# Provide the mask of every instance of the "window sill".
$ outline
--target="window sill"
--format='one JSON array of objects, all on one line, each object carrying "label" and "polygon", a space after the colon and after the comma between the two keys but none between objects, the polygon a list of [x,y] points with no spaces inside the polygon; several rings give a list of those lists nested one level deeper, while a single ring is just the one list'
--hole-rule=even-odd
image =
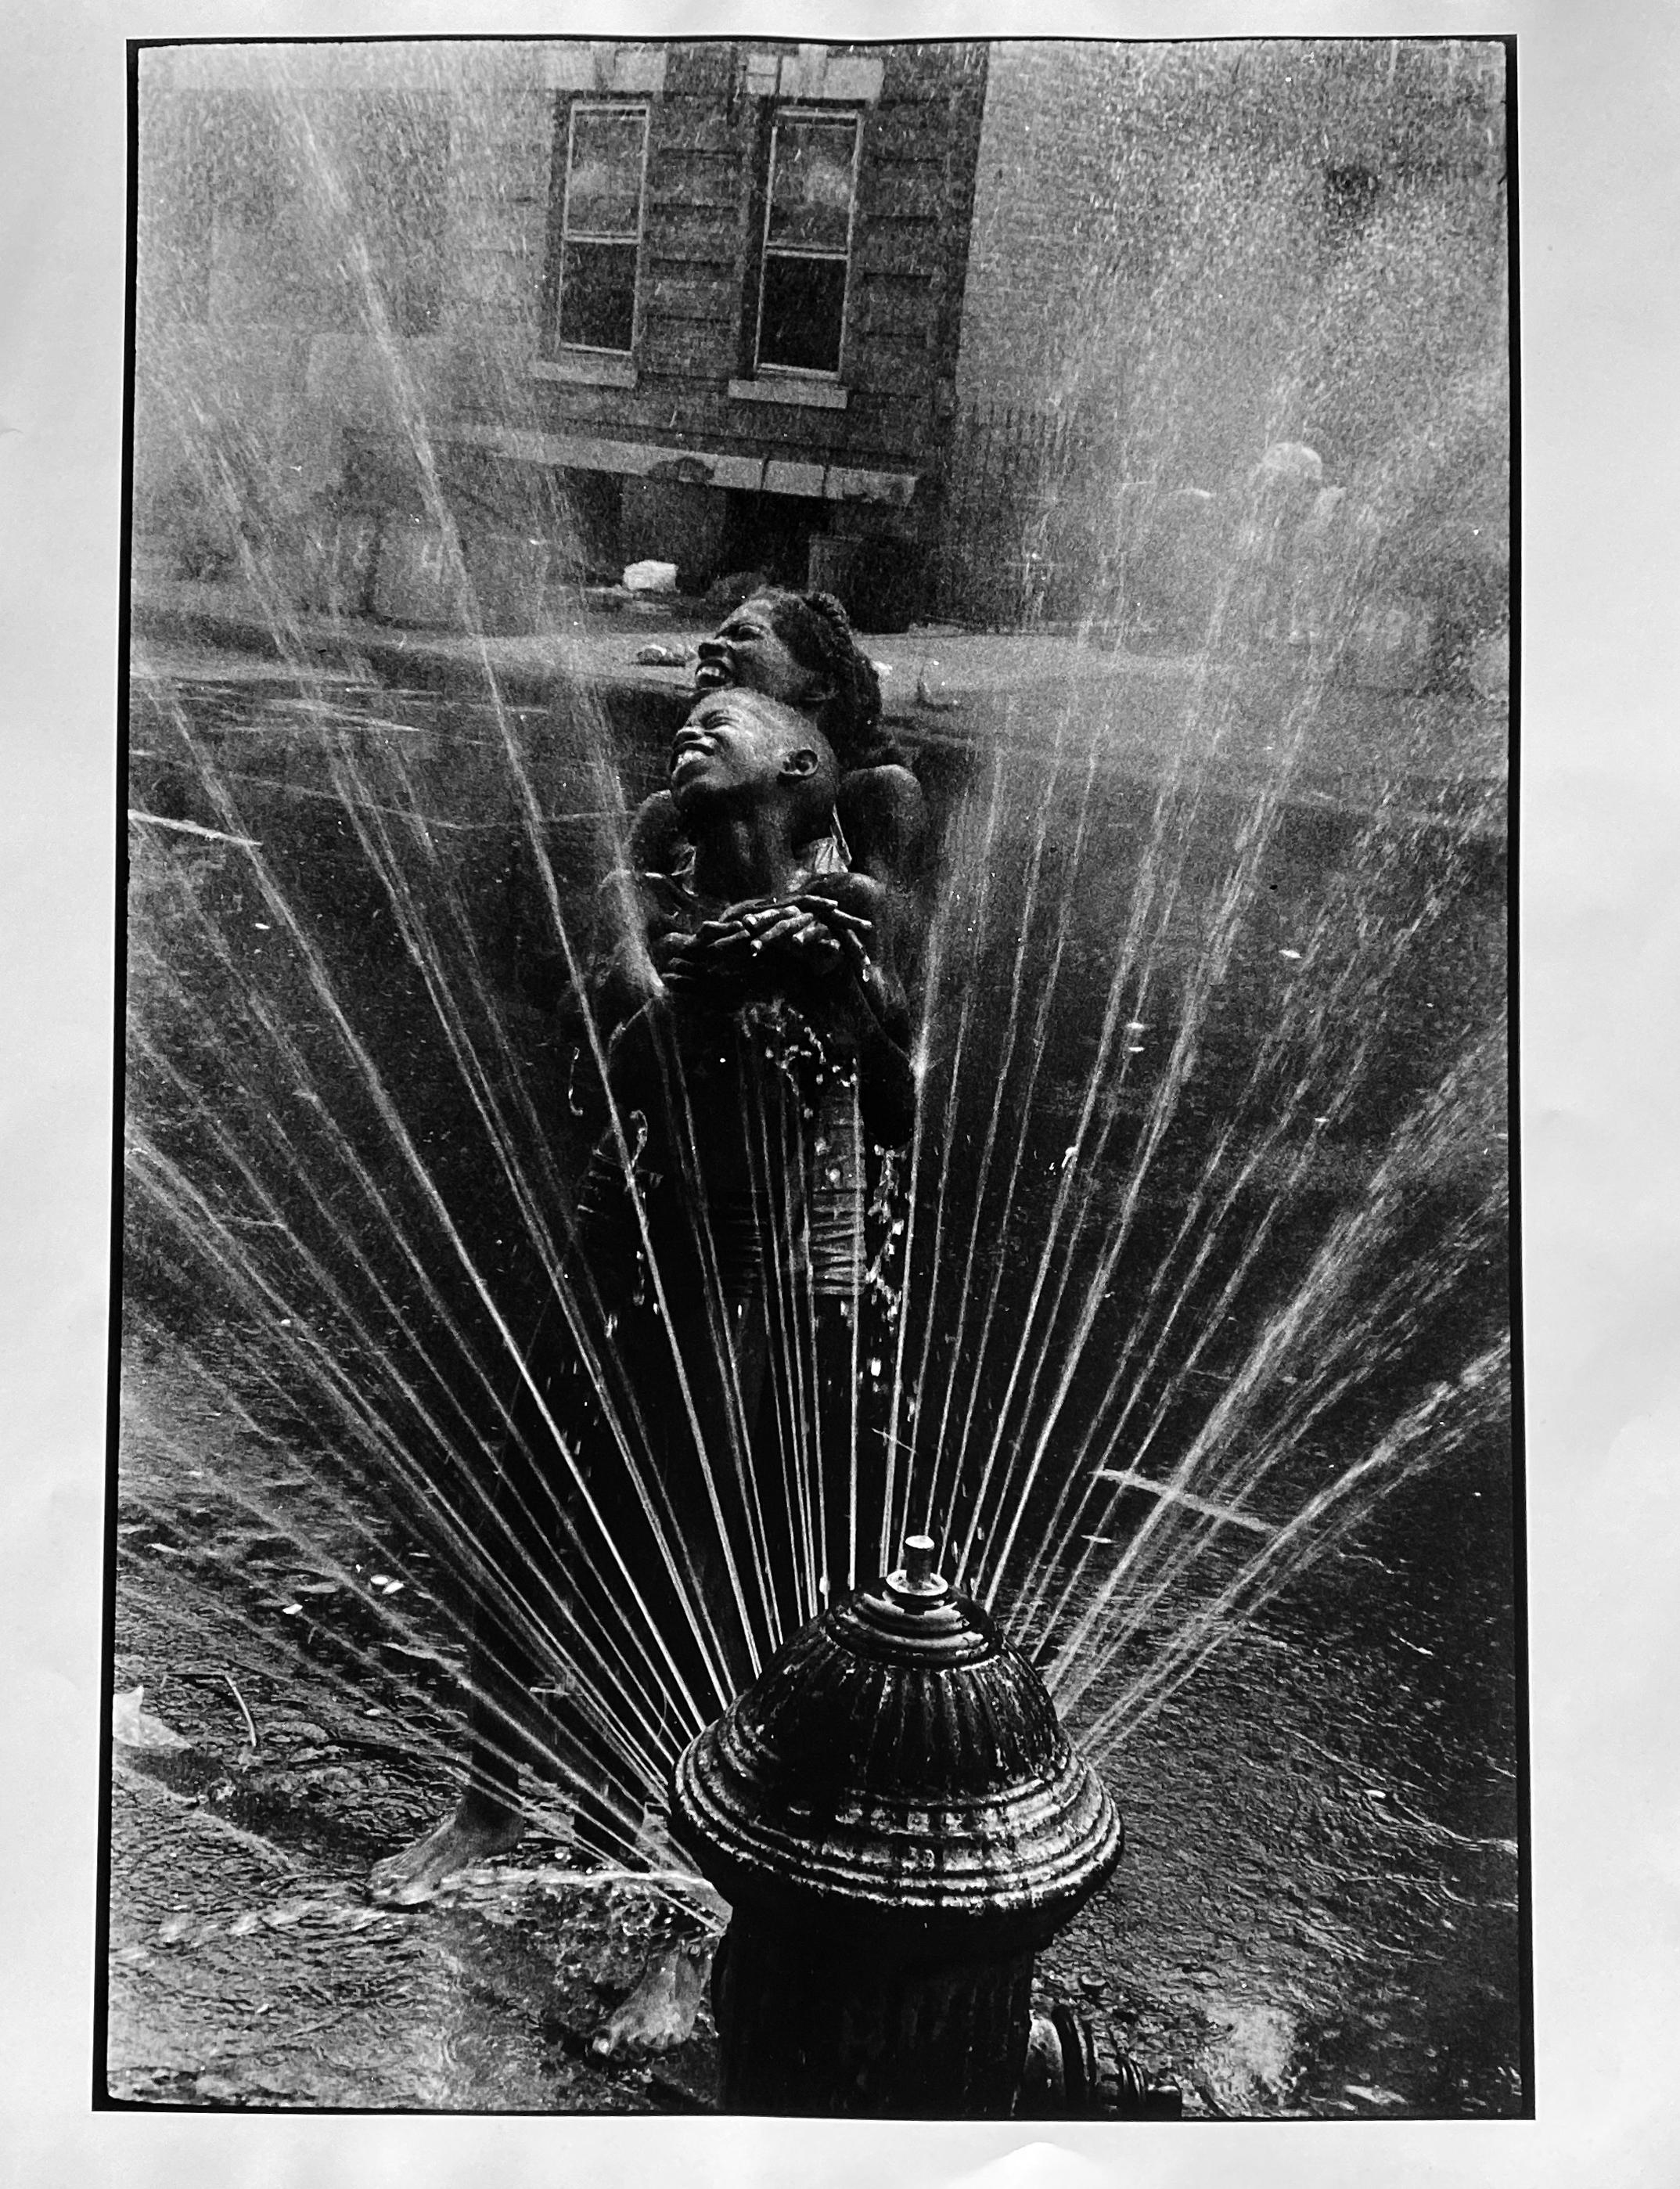
[{"label": "window sill", "polygon": [[792,406],[842,410],[847,407],[850,391],[834,382],[778,377],[732,379],[728,383],[728,393],[733,399]]},{"label": "window sill", "polygon": [[597,386],[633,390],[638,382],[638,370],[634,362],[627,359],[579,356],[533,360],[529,366],[529,377],[563,384]]}]

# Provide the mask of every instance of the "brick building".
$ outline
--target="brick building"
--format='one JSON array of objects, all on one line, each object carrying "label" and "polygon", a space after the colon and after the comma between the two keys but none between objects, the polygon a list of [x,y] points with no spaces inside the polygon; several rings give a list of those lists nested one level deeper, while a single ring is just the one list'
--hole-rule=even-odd
[{"label": "brick building", "polygon": [[950,423],[986,48],[964,43],[858,48],[755,42],[654,45],[563,42],[537,44],[161,50],[142,65],[140,410],[155,489],[197,421],[218,415],[318,492],[337,472],[354,499],[419,509],[415,468],[433,462],[453,496],[526,529],[564,508],[578,557],[602,571],[647,556],[674,560],[687,588],[733,568],[762,567],[861,587],[897,578],[936,521],[939,461]]},{"label": "brick building", "polygon": [[[268,542],[337,540],[335,587],[373,605],[382,560],[390,611],[426,619],[416,585],[441,498],[455,516],[484,591],[514,623],[534,614],[544,568],[607,574],[644,557],[676,562],[685,590],[749,567],[834,585],[877,625],[929,608],[1007,618],[1011,579],[1038,558],[1095,583],[1125,480],[1217,487],[1281,437],[1312,441],[1338,478],[1378,458],[1430,390],[1496,359],[1502,337],[1502,52],[1452,41],[827,44],[506,41],[147,49],[142,60],[136,505],[141,531],[228,530],[218,495]],[[285,586],[325,583],[296,548]]]},{"label": "brick building", "polygon": [[1490,40],[1266,40],[1218,42],[999,42],[990,49],[958,365],[959,428],[949,455],[938,574],[948,610],[1007,620],[1033,602],[1054,617],[1113,597],[1157,490],[1238,492],[1264,450],[1279,441],[1309,444],[1351,509],[1366,507],[1384,530],[1475,529],[1485,546],[1508,526],[1504,48]]},{"label": "brick building", "polygon": [[[1255,381],[1253,342],[1287,302],[1286,328],[1296,337],[1324,274],[1360,234],[1400,201],[1446,208],[1486,246],[1502,246],[1504,51],[1488,41],[1272,40],[1245,42],[1001,41],[990,48],[964,313],[959,400],[1066,404],[1080,400],[1097,372],[1139,359],[1163,305],[1182,318],[1199,288],[1226,291],[1225,332]],[[1202,384],[1236,366],[1204,311],[1193,343],[1172,346],[1175,372],[1200,359]]]}]

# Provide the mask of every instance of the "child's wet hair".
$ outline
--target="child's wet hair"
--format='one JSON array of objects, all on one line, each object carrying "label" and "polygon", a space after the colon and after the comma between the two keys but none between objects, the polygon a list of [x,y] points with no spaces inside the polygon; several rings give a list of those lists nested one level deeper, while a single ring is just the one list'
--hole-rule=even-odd
[{"label": "child's wet hair", "polygon": [[766,607],[772,630],[800,665],[823,676],[833,687],[833,697],[823,706],[823,727],[842,771],[874,764],[888,755],[888,742],[881,729],[882,699],[875,665],[858,646],[846,608],[835,597],[828,593],[767,586],[751,597]]}]

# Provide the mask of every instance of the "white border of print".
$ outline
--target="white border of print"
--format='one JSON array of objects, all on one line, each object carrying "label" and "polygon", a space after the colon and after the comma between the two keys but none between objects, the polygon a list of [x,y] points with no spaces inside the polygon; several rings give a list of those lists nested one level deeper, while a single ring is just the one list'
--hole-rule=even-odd
[{"label": "white border of print", "polygon": [[[1677,665],[1674,378],[1680,297],[1680,15],[1652,0],[1469,5],[1001,0],[982,16],[953,4],[676,8],[283,0],[63,0],[52,10],[16,1],[0,76],[0,643],[7,700],[0,752],[0,1015],[9,1065],[1,1084],[0,1360],[9,1457],[0,1474],[0,1694],[3,1701],[0,2141],[20,2184],[300,2184],[589,2183],[786,2184],[1172,2185],[1566,2185],[1680,2180],[1672,2033],[1680,2020],[1680,1835],[1675,1819],[1680,1490],[1670,1456],[1680,1434],[1680,1194],[1673,1117],[1680,964],[1679,757],[1670,718]],[[1524,613],[1521,1017],[1538,2121],[1527,2123],[1026,2128],[743,2122],[93,2113],[90,2107],[110,1186],[114,879],[111,847],[123,344],[126,38],[415,34],[765,34],[806,37],[1515,34],[1519,37]]]}]

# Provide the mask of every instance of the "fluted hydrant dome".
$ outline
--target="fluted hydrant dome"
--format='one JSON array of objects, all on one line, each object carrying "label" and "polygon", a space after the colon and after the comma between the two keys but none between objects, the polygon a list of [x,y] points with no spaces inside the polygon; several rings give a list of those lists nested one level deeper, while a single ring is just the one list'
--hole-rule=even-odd
[{"label": "fluted hydrant dome", "polygon": [[687,1749],[676,1768],[673,1815],[680,1836],[726,1897],[790,1923],[890,1932],[896,1949],[936,1954],[1021,1949],[1045,1941],[1107,1876],[1122,1853],[1120,1817],[1100,1777],[1071,1747],[1040,1677],[985,1611],[936,1575],[931,1540],[910,1537],[904,1567],[840,1603],[797,1634],[728,1711]]}]

